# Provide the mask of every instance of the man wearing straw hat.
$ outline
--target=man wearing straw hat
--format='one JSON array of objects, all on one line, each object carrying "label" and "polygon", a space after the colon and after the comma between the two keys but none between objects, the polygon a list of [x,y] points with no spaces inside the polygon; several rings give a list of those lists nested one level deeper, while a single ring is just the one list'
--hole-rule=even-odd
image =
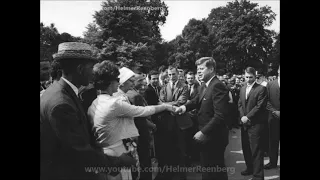
[{"label": "man wearing straw hat", "polygon": [[[126,165],[131,166],[136,162],[125,154],[119,157],[109,157],[105,155],[99,150],[95,149],[90,145],[94,143],[92,140],[92,135],[89,122],[78,98],[78,88],[82,85],[87,86],[92,76],[92,69],[96,59],[92,57],[92,52],[89,44],[73,42],[59,43],[58,52],[52,56],[54,60],[59,61],[62,72],[62,76],[60,80],[53,83],[43,94],[40,99],[40,118],[41,122],[40,137],[40,171],[40,179],[60,180],[61,179],[84,179],[97,180],[103,177],[96,169],[87,169],[91,167],[104,167],[105,173],[109,173],[107,167],[117,167]],[[112,172],[113,174],[118,172]]]}]

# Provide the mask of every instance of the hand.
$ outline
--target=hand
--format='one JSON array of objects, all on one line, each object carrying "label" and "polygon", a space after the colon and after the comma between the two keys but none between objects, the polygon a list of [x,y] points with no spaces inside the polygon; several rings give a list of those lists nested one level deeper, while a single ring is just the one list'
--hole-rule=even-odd
[{"label": "hand", "polygon": [[137,162],[136,159],[135,159],[130,155],[130,151],[129,153],[123,153],[119,156],[120,164],[123,168],[123,166],[126,167],[130,167],[135,166]]},{"label": "hand", "polygon": [[202,143],[203,142],[206,140],[206,136],[200,131],[199,131],[194,135],[193,139],[194,139],[198,142]]},{"label": "hand", "polygon": [[180,106],[181,107],[177,107],[175,113],[180,115],[184,113],[183,110],[184,109]]},{"label": "hand", "polygon": [[249,119],[245,116],[244,115],[241,119],[241,120],[243,123],[243,124],[247,123]]},{"label": "hand", "polygon": [[278,118],[280,118],[280,111],[273,111],[272,114]]}]

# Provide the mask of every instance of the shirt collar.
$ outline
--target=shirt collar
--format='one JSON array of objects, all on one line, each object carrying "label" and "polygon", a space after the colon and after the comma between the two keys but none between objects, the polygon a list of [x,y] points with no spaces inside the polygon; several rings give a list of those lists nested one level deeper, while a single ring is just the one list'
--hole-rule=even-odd
[{"label": "shirt collar", "polygon": [[118,93],[124,95],[126,94],[119,88],[118,89]]},{"label": "shirt collar", "polygon": [[254,81],[250,86],[247,82],[247,87],[252,87],[256,82]]},{"label": "shirt collar", "polygon": [[78,88],[69,81],[63,77],[60,78],[62,79],[70,86],[77,96],[78,96]]},{"label": "shirt collar", "polygon": [[170,82],[171,88],[173,85],[173,87],[177,85],[178,81],[178,79],[174,84],[171,80]]},{"label": "shirt collar", "polygon": [[207,82],[206,83],[206,87],[208,87],[211,81],[216,75],[215,75]]}]

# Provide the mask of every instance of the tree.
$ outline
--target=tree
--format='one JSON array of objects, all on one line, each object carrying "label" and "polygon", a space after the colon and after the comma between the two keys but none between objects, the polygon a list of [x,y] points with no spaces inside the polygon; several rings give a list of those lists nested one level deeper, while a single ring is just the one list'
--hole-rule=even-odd
[{"label": "tree", "polygon": [[50,26],[45,26],[41,21],[40,23],[40,61],[52,61],[52,55],[57,52],[58,48],[58,45],[63,42],[71,42],[75,41],[77,42],[81,41],[81,38],[79,37],[75,37],[65,32],[61,34],[60,35],[57,29],[53,23],[50,24]]},{"label": "tree", "polygon": [[57,37],[58,39],[59,34],[54,24],[50,24],[50,26],[45,26],[41,21],[40,23],[40,61],[51,61],[52,59],[51,55],[52,55],[55,50],[56,42]]},{"label": "tree", "polygon": [[113,61],[113,62],[121,67],[125,66],[126,67],[132,68],[136,66],[143,66],[147,68],[147,69],[151,69],[152,68],[154,64],[154,60],[146,44],[138,43],[127,43],[124,40],[120,46],[117,40],[113,38],[109,38],[107,42],[104,43],[103,48],[98,54],[98,59],[103,60],[108,60]]},{"label": "tree", "polygon": [[[143,43],[160,42],[162,41],[159,26],[165,23],[168,12],[168,8],[165,3],[159,0],[155,0],[148,2],[145,0],[132,1],[130,0],[120,0],[116,1],[109,0],[102,2],[102,8],[100,11],[96,11],[94,15],[94,22],[88,25],[87,30],[84,34],[85,39],[91,40],[100,49],[102,45],[101,40],[103,42],[107,41],[110,37],[114,38],[122,42],[122,41],[138,43],[140,42]],[[137,8],[139,7],[144,8],[148,7],[152,7],[154,9],[144,10],[130,10],[130,8]],[[118,11],[119,7],[124,8],[129,8],[124,10],[119,10]]]},{"label": "tree", "polygon": [[244,0],[239,1],[237,0],[233,2],[229,2],[226,7],[221,7],[212,10],[208,20],[207,20],[212,27],[211,30],[215,32],[215,37],[213,41],[214,45],[214,48],[212,52],[213,56],[219,57],[219,60],[225,62],[227,70],[239,73],[247,66],[252,66],[258,68],[266,68],[268,57],[271,53],[272,49],[273,38],[276,32],[264,28],[270,26],[275,18],[275,14],[272,12],[271,8],[267,6],[259,8],[257,3],[250,3],[250,1]]},{"label": "tree", "polygon": [[[107,59],[120,63],[122,65],[131,66],[145,64],[147,67],[152,68],[161,63],[161,58],[164,57],[160,55],[158,50],[162,50],[166,49],[160,44],[162,41],[159,26],[165,23],[168,12],[168,8],[165,3],[159,0],[155,0],[148,2],[144,0],[133,1],[129,0],[120,0],[116,1],[108,0],[101,4],[102,8],[101,10],[95,12],[94,17],[94,21],[87,26],[87,30],[84,34],[84,41],[93,45],[99,50],[98,56],[100,60]],[[139,8],[152,7],[153,9],[145,10],[131,10],[130,8]],[[128,8],[124,10],[119,10],[119,7]],[[156,10],[154,9],[161,6],[161,9]],[[141,62],[145,59],[145,63]]]}]

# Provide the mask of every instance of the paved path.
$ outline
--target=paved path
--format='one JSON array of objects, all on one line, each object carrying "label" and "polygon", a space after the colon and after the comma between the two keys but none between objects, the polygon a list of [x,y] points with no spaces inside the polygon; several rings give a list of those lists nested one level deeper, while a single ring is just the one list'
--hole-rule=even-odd
[{"label": "paved path", "polygon": [[[228,180],[248,180],[252,178],[252,176],[243,176],[239,173],[242,173],[240,172],[246,169],[246,167],[242,151],[241,144],[241,140],[240,129],[233,129],[233,132],[230,131],[229,138],[229,144],[226,149],[225,154],[226,167],[230,167],[230,171],[228,173]],[[279,152],[278,168],[276,169],[268,170],[264,170],[265,180],[280,180],[280,154]],[[201,174],[192,172],[187,174],[187,180],[201,180]],[[269,159],[267,156],[264,160],[264,164],[268,163]]]}]

